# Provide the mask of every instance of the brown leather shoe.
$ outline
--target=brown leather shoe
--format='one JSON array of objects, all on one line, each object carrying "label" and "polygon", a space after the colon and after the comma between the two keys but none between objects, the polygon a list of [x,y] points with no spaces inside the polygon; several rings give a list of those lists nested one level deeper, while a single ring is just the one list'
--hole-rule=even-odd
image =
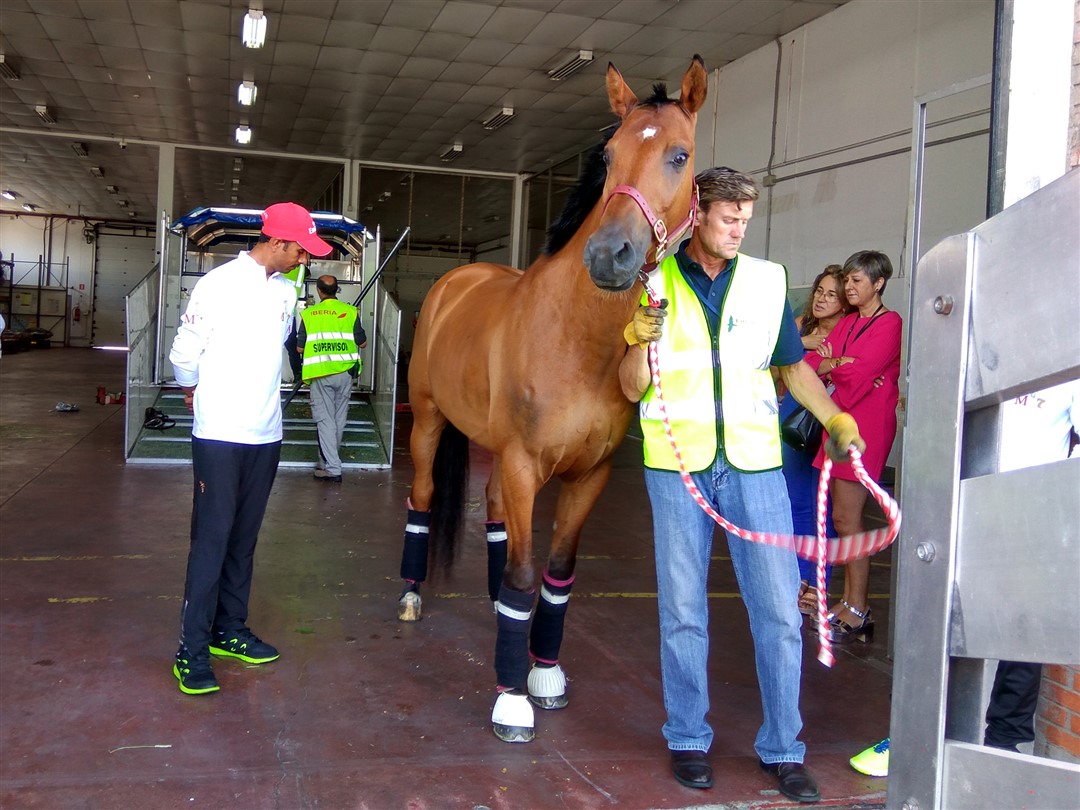
[{"label": "brown leather shoe", "polygon": [[796,801],[809,803],[820,801],[821,797],[817,784],[813,778],[801,763],[779,763],[769,764],[759,760],[762,770],[777,777],[779,789],[782,794]]},{"label": "brown leather shoe", "polygon": [[713,784],[712,770],[705,753],[701,751],[693,750],[689,751],[671,751],[672,769],[676,780],[681,784],[691,788],[704,789],[711,788]]}]

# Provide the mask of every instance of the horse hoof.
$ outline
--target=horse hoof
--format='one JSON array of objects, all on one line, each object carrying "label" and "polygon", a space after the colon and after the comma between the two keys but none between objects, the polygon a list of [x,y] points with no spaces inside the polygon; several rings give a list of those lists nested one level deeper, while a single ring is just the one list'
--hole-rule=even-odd
[{"label": "horse hoof", "polygon": [[565,708],[568,704],[566,692],[567,679],[560,665],[550,667],[535,666],[531,669],[528,680],[529,701],[539,708],[546,710],[553,710]]},{"label": "horse hoof", "polygon": [[408,622],[416,622],[422,619],[422,601],[419,593],[410,591],[403,594],[399,601],[398,610],[398,620]]},{"label": "horse hoof", "polygon": [[534,712],[527,696],[511,692],[503,692],[498,697],[493,708],[491,720],[493,731],[500,740],[513,743],[532,742],[535,736],[534,725]]}]

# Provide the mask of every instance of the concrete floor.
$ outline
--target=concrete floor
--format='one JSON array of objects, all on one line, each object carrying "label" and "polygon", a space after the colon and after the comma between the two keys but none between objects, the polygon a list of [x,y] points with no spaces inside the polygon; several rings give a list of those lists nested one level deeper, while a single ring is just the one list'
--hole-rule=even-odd
[{"label": "concrete floor", "polygon": [[[395,620],[404,505],[411,474],[403,419],[392,470],[351,473],[340,486],[322,484],[300,469],[279,471],[256,556],[250,625],[282,650],[281,660],[259,668],[217,660],[220,693],[195,698],[180,693],[171,672],[188,543],[191,475],[188,467],[125,465],[121,407],[94,404],[95,388],[123,389],[124,357],[113,353],[56,348],[3,356],[0,372],[0,808],[369,808],[373,810],[605,808],[773,808],[793,806],[757,768],[752,742],[761,717],[747,624],[722,543],[717,544],[711,600],[714,789],[688,790],[672,780],[664,742],[650,522],[637,443],[626,441],[610,484],[586,527],[562,659],[571,681],[569,708],[537,716],[537,741],[525,746],[498,742],[487,725],[494,692],[494,621],[486,594],[481,502],[488,459],[474,453],[470,525],[453,580],[427,589],[426,619],[413,626]],[[872,589],[878,634],[873,644],[842,650],[832,671],[816,663],[813,638],[806,634],[802,699],[808,760],[829,808],[882,807],[886,781],[855,774],[846,759],[887,733],[891,668],[885,654],[889,609],[888,552],[874,559]],[[542,493],[536,526],[550,526],[555,493]],[[53,411],[59,400],[80,404],[77,414]]]}]

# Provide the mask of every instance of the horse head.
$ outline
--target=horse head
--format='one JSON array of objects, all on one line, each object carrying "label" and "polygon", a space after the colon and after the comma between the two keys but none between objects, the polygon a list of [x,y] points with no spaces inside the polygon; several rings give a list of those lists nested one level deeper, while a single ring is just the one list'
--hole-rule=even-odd
[{"label": "horse head", "polygon": [[634,284],[643,265],[659,260],[665,249],[693,224],[697,205],[694,180],[694,138],[697,113],[706,98],[707,76],[703,60],[696,54],[682,80],[680,99],[668,100],[664,84],[656,85],[653,96],[641,103],[627,85],[619,71],[609,63],[606,81],[611,109],[622,121],[602,152],[607,174],[601,201],[602,211],[599,224],[586,243],[583,261],[595,286],[612,291],[627,290]]}]

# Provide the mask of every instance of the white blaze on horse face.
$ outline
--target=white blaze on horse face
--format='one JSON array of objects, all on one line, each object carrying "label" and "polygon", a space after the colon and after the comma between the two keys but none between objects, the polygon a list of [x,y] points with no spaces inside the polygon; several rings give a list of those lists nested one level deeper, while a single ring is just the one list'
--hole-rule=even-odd
[{"label": "white blaze on horse face", "polygon": [[646,126],[641,132],[641,139],[644,141],[655,137],[658,132],[658,128],[653,126]]}]

